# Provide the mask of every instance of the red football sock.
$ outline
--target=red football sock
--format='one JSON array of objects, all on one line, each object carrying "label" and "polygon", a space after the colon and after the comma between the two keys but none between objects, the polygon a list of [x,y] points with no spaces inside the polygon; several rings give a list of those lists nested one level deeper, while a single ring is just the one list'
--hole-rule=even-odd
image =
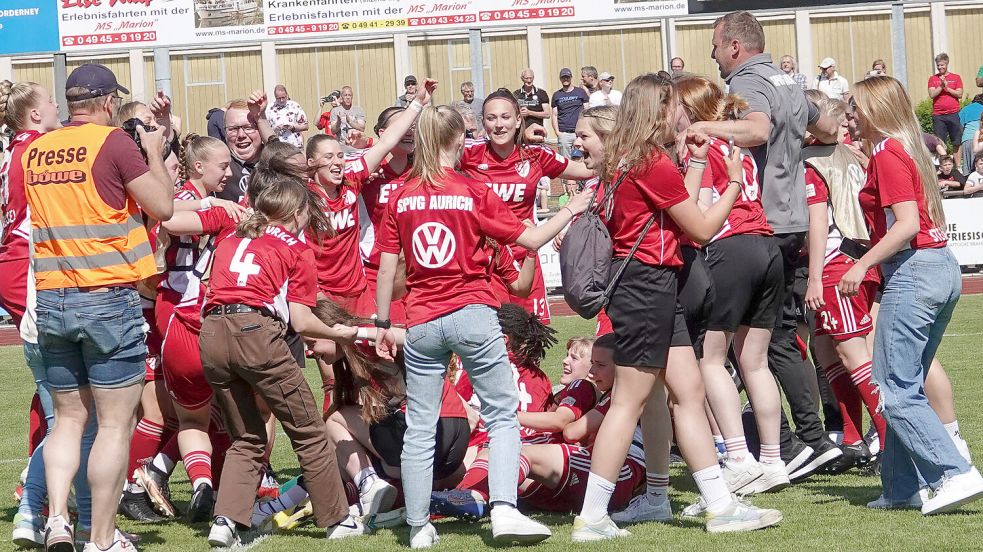
[{"label": "red football sock", "polygon": [[855,444],[862,439],[860,429],[862,425],[862,402],[856,387],[852,384],[846,369],[842,363],[838,362],[826,368],[825,372],[840,408],[843,421],[843,443],[847,445]]},{"label": "red football sock", "polygon": [[489,499],[488,478],[488,461],[483,459],[476,459],[472,464],[465,474],[462,480],[455,488],[470,490],[477,492],[487,501]]},{"label": "red football sock", "polygon": [[212,456],[209,452],[203,451],[192,451],[182,457],[188,477],[192,484],[192,489],[196,489],[199,484],[203,482],[213,485],[212,480]]},{"label": "red football sock", "polygon": [[151,461],[160,450],[162,437],[165,427],[147,418],[141,418],[137,424],[132,437],[126,477],[128,482],[134,482],[133,473],[142,465]]},{"label": "red football sock", "polygon": [[867,362],[850,373],[850,377],[858,392],[859,396],[865,405],[874,425],[881,443],[886,443],[886,422],[881,413],[877,412],[880,398],[878,388],[871,380],[871,372],[872,362]]},{"label": "red football sock", "polygon": [[177,440],[177,435],[175,431],[167,442],[165,441],[158,454],[167,457],[171,464],[173,466],[177,461],[181,457]]},{"label": "red football sock", "polygon": [[47,432],[47,424],[39,396],[36,392],[33,397],[30,409],[29,424],[29,439],[28,458],[32,455],[34,451],[40,444]]}]

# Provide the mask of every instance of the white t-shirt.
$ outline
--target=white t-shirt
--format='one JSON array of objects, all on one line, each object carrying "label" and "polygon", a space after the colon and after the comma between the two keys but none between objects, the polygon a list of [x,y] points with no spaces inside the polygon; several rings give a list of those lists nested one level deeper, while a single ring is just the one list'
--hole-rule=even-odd
[{"label": "white t-shirt", "polygon": [[591,94],[589,98],[589,107],[595,107],[607,105],[620,105],[622,97],[622,92],[612,89],[607,95],[603,91],[599,90]]},{"label": "white t-shirt", "polygon": [[983,174],[973,171],[967,178],[966,182],[966,186],[978,186],[983,184]]},{"label": "white t-shirt", "polygon": [[833,99],[844,100],[844,94],[849,93],[849,83],[847,79],[837,74],[830,79],[824,79],[818,76],[814,82],[814,88],[825,94]]}]

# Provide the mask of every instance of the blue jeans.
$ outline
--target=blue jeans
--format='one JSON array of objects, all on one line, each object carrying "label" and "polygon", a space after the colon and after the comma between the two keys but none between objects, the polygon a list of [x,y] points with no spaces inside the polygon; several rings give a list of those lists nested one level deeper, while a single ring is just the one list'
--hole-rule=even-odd
[{"label": "blue jeans", "polygon": [[145,359],[147,351],[145,341],[146,327],[139,296],[134,288],[113,287],[106,292],[84,292],[72,289],[38,290],[37,295],[37,314],[38,338],[47,380],[51,389],[69,391],[88,386],[108,389],[128,387],[143,382],[145,377]]},{"label": "blue jeans", "polygon": [[490,501],[516,504],[518,465],[520,446],[517,417],[518,395],[496,310],[484,305],[470,305],[432,321],[409,328],[406,337],[405,354],[407,389],[406,429],[401,459],[402,480],[407,510],[407,523],[412,526],[422,526],[429,522],[429,507],[432,488],[436,428],[439,416],[444,378],[451,353],[457,353],[481,403],[480,415],[487,427],[490,441],[489,462],[489,479]]},{"label": "blue jeans", "polygon": [[[18,510],[21,515],[28,519],[33,519],[38,525],[47,493],[43,455],[45,439],[37,447],[29,460],[27,476]],[[93,414],[89,420],[82,438],[82,444],[80,468],[75,478],[74,483],[80,526],[91,527],[91,493],[86,475],[88,457],[94,441],[97,429],[97,420]],[[45,372],[39,345],[25,342],[24,347],[25,360],[33,375],[45,417],[48,434],[54,424],[54,409],[51,396],[45,376]]]},{"label": "blue jeans", "polygon": [[882,485],[885,498],[904,501],[919,491],[920,479],[934,489],[940,485],[943,477],[949,477],[966,472],[971,468],[961,456],[929,403],[924,390],[925,378],[962,291],[959,264],[948,248],[901,251],[882,265],[885,285],[876,326],[872,376],[879,389],[887,429],[882,458]]}]

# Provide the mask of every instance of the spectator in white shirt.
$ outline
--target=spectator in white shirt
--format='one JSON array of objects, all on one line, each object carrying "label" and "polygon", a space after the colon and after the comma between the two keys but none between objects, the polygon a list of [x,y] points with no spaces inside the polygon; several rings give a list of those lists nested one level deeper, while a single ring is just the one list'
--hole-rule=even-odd
[{"label": "spectator in white shirt", "polygon": [[613,89],[614,76],[607,72],[602,72],[599,77],[599,89],[590,95],[589,102],[589,107],[594,107],[606,105],[620,105],[622,97],[622,92]]},{"label": "spectator in white shirt", "polygon": [[278,84],[275,88],[274,93],[275,101],[266,108],[266,117],[273,128],[275,134],[280,141],[299,147],[303,147],[304,142],[302,134],[309,126],[306,113],[298,103],[290,99],[288,92],[284,85]]},{"label": "spectator in white shirt", "polygon": [[843,77],[838,75],[836,71],[836,63],[833,58],[827,57],[822,60],[819,66],[820,74],[816,77],[813,88],[822,92],[833,99],[841,100],[845,100],[849,91],[849,82]]}]

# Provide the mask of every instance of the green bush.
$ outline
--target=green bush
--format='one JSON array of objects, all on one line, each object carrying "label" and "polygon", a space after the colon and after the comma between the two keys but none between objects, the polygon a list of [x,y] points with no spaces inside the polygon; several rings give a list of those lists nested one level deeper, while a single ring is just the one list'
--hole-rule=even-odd
[{"label": "green bush", "polygon": [[932,116],[932,111],[933,105],[931,99],[925,99],[916,106],[915,110],[916,116],[923,131],[927,133],[933,133]]}]

